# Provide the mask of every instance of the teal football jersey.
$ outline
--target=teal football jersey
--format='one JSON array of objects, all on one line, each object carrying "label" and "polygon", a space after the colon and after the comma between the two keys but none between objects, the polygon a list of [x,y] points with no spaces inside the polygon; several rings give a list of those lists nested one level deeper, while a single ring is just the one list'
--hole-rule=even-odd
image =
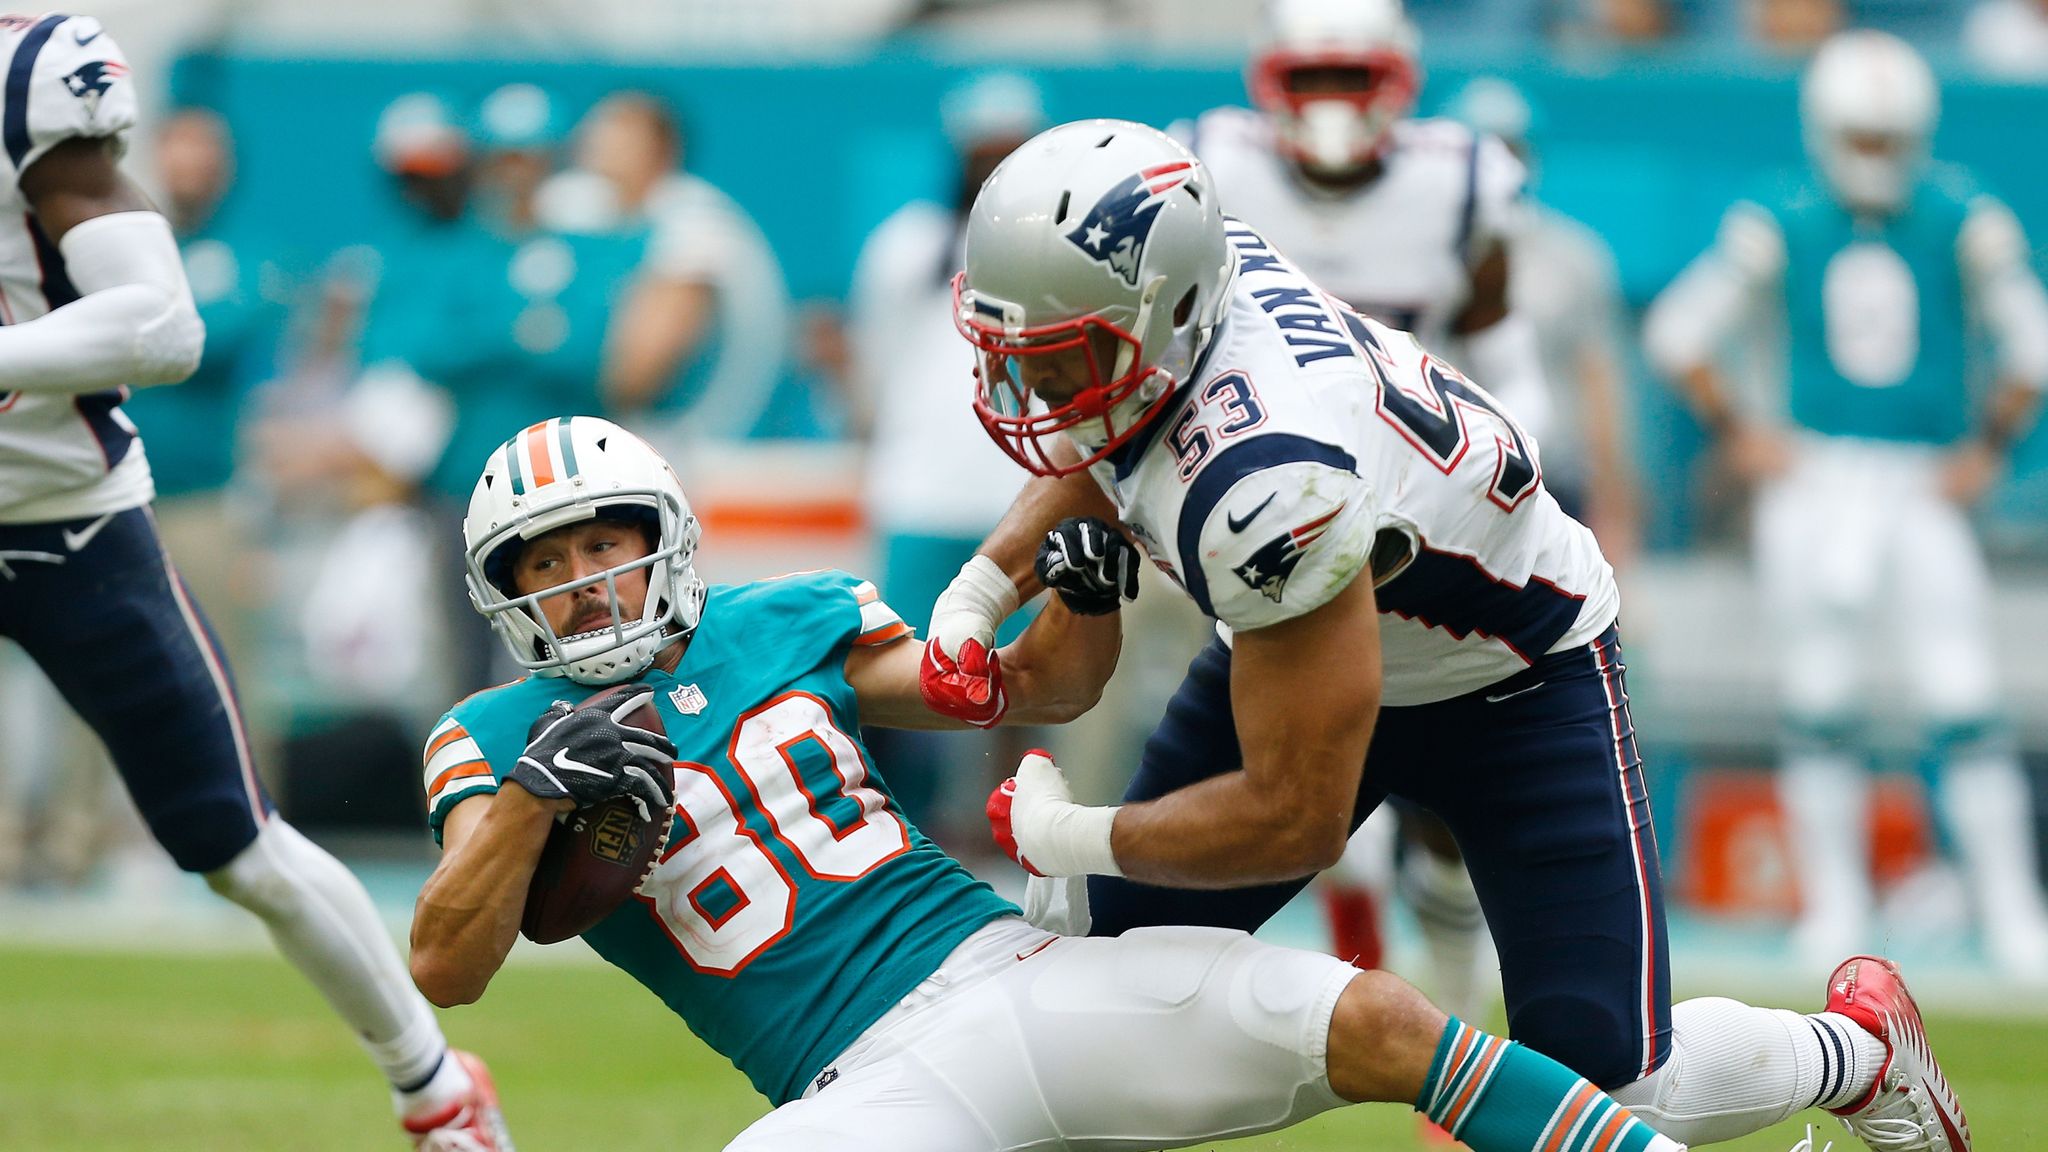
[{"label": "teal football jersey", "polygon": [[1920,182],[1906,210],[1881,221],[1852,216],[1810,175],[1787,180],[1758,200],[1781,226],[1786,245],[1785,288],[1790,338],[1788,376],[1790,414],[1798,425],[1822,434],[1935,444],[1952,443],[1970,428],[1971,400],[1966,369],[1969,324],[1956,242],[1977,190],[1966,172],[1939,165]]},{"label": "teal football jersey", "polygon": [[[929,974],[958,943],[987,922],[1018,911],[903,820],[859,739],[856,698],[843,673],[850,646],[897,641],[910,631],[866,583],[841,573],[819,572],[711,591],[700,623],[677,670],[644,674],[677,752],[677,808],[670,843],[640,893],[583,936],[598,953],[642,982],[777,1105],[799,1096],[812,1077]],[[494,791],[522,753],[532,721],[557,698],[577,700],[595,691],[564,679],[531,677],[469,697],[444,716],[427,748],[427,785],[436,836],[449,809],[465,798]]]}]

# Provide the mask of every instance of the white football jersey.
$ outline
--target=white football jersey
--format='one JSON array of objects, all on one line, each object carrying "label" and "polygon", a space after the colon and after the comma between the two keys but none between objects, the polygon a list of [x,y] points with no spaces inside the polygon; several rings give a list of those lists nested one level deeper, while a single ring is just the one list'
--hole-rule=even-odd
[{"label": "white football jersey", "polygon": [[1093,473],[1152,558],[1229,635],[1303,615],[1331,601],[1360,572],[1371,568],[1380,615],[1386,705],[1431,703],[1482,688],[1527,668],[1538,657],[1592,641],[1616,619],[1619,599],[1613,575],[1590,531],[1566,515],[1542,485],[1537,446],[1491,396],[1425,351],[1410,335],[1355,314],[1323,291],[1254,230],[1233,219],[1227,232],[1239,258],[1229,309],[1201,360],[1158,419]]},{"label": "white football jersey", "polygon": [[[118,137],[136,123],[136,99],[123,55],[97,21],[87,16],[0,16],[0,150],[0,324],[30,321],[77,298],[58,248],[39,228],[19,187],[19,176],[53,147],[70,137]],[[134,507],[151,499],[153,488],[135,427],[119,409],[125,389],[83,394],[0,393],[0,523],[60,520]]]},{"label": "white football jersey", "polygon": [[1334,194],[1309,185],[1276,147],[1270,119],[1246,108],[1224,107],[1207,112],[1179,131],[1209,170],[1226,211],[1256,227],[1315,282],[1360,312],[1395,328],[1416,332],[1432,347],[1439,347],[1470,297],[1474,258],[1508,233],[1523,190],[1524,168],[1500,141],[1452,120],[1424,119],[1398,122],[1390,131],[1380,176],[1362,188]]}]

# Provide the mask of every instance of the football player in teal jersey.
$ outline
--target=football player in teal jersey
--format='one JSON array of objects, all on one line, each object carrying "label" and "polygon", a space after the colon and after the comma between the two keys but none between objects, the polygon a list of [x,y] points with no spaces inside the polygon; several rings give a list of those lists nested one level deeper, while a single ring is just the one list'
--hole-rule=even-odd
[{"label": "football player in teal jersey", "polygon": [[[1063,938],[1038,929],[903,820],[858,738],[859,725],[952,726],[925,705],[918,680],[924,649],[869,583],[832,571],[707,590],[692,568],[699,529],[672,471],[644,442],[602,419],[570,416],[527,427],[490,456],[464,525],[470,595],[530,676],[462,701],[438,725],[425,753],[432,822],[445,854],[417,904],[412,972],[428,998],[445,1005],[477,999],[511,948],[538,853],[559,813],[623,795],[674,815],[668,847],[637,894],[584,935],[599,954],[640,980],[777,1106],[728,1146],[746,1152],[973,1152],[980,1149],[1169,1147],[1274,1129],[1352,1100],[1408,1101],[1480,1152],[1682,1150],[1554,1061],[1445,1016],[1398,978],[1217,928],[1147,928],[1116,938]],[[1053,605],[1003,653],[1006,700],[989,700],[987,716],[1029,722],[1061,721],[1085,709],[1116,655],[1117,625]],[[631,682],[639,688],[630,707],[569,711],[599,686]],[[666,737],[620,724],[640,699],[656,706]]]},{"label": "football player in teal jersey", "polygon": [[[2029,267],[2026,239],[2012,213],[1961,169],[1929,160],[1939,98],[1932,72],[1907,43],[1880,32],[1850,31],[1828,41],[1803,78],[1801,113],[1813,170],[1786,177],[1727,210],[1717,242],[1659,297],[1647,321],[1646,349],[1659,368],[1682,383],[1699,417],[1755,486],[1754,546],[1768,622],[1776,639],[1784,729],[1782,790],[1792,817],[1804,911],[1798,945],[1813,960],[1872,944],[1866,829],[1870,637],[1896,638],[1940,815],[1968,876],[1990,955],[2008,975],[2048,980],[2048,906],[2039,887],[2028,790],[1997,696],[1988,571],[1966,517],[2033,419],[2048,372],[2048,298]],[[1763,417],[1738,402],[1715,366],[1716,351],[1747,321],[1769,317],[1751,331],[1785,331],[1783,414]],[[1990,336],[1993,390],[1973,396],[1973,324]]]}]

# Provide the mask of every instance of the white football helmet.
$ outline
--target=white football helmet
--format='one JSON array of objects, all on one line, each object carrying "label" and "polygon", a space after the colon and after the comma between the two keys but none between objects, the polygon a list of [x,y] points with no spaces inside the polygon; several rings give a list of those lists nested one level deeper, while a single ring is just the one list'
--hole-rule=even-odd
[{"label": "white football helmet", "polygon": [[[466,579],[471,599],[522,667],[538,675],[563,676],[586,685],[612,684],[642,673],[663,647],[696,628],[707,590],[691,564],[701,531],[670,465],[640,438],[602,418],[577,416],[552,419],[527,427],[493,452],[474,490],[464,524]],[[653,552],[593,576],[520,596],[512,582],[512,566],[523,543],[566,524],[606,517],[653,527]],[[565,638],[555,635],[539,606],[540,598],[603,582],[612,603],[612,622],[606,627]],[[647,568],[647,596],[638,618],[625,619],[618,603],[617,577]]]},{"label": "white football helmet", "polygon": [[1280,149],[1310,174],[1340,177],[1359,171],[1383,148],[1392,125],[1412,111],[1421,80],[1417,57],[1419,38],[1398,0],[1271,0],[1267,9],[1263,41],[1247,66],[1247,85],[1253,104],[1272,119]]},{"label": "white football helmet", "polygon": [[[1226,311],[1235,262],[1226,242],[1223,214],[1206,169],[1188,149],[1155,128],[1107,119],[1070,122],[1033,137],[1002,162],[982,187],[968,216],[964,271],[955,281],[956,322],[963,335],[981,351],[976,412],[993,439],[1007,454],[1037,475],[1062,475],[1101,461],[1153,418],[1194,364]],[[1058,404],[1033,395],[1020,359],[1083,350],[1091,383]],[[1050,456],[1049,436],[1063,432],[1082,452],[1081,464],[1063,467]],[[1112,364],[1099,358],[1113,346]]]},{"label": "white football helmet", "polygon": [[1805,142],[1809,155],[1838,198],[1851,208],[1882,212],[1898,210],[1909,197],[1930,157],[1930,140],[1939,116],[1939,95],[1934,76],[1922,57],[1906,42],[1889,34],[1868,29],[1835,34],[1820,47],[1802,80],[1801,109]]}]

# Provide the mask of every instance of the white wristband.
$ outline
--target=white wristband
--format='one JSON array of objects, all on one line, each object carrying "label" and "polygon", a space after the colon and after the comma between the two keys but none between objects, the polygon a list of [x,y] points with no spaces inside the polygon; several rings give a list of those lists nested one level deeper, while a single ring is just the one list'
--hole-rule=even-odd
[{"label": "white wristband", "polygon": [[1112,852],[1112,829],[1118,808],[1114,806],[1085,806],[1074,804],[1056,804],[1048,807],[1043,824],[1028,850],[1023,847],[1023,836],[1019,837],[1020,852],[1040,871],[1048,876],[1123,875]]},{"label": "white wristband", "polygon": [[961,647],[969,638],[977,640],[985,647],[992,647],[995,630],[1018,606],[1019,596],[1013,582],[991,558],[977,554],[964,565],[935,603],[929,633],[948,657],[957,657]]}]

